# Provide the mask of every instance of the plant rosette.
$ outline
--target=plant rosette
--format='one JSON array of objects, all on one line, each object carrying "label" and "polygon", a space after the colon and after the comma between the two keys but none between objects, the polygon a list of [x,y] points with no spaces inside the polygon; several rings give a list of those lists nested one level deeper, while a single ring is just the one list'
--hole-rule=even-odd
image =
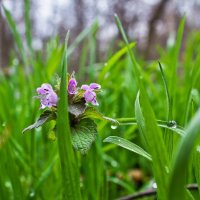
[{"label": "plant rosette", "polygon": [[[78,84],[74,76],[74,74],[70,75],[68,73],[67,79],[66,94],[68,97],[68,109],[70,125],[72,137],[72,144],[75,150],[79,151],[83,154],[87,153],[95,139],[98,133],[97,130],[97,125],[93,119],[105,120],[115,125],[119,125],[118,121],[108,117],[106,117],[97,110],[97,106],[100,104],[97,101],[97,95],[101,90],[101,86],[96,83],[92,83],[89,85],[85,85],[85,84],[78,88]],[[56,121],[57,117],[57,104],[59,100],[57,95],[59,91],[60,79],[57,80],[57,85],[55,85],[55,91],[50,84],[44,83],[36,89],[37,94],[36,98],[40,100],[40,109],[44,110],[37,121],[23,130],[23,133],[32,129],[37,128],[52,120]],[[51,135],[53,130],[56,139],[56,123],[51,133]]]}]

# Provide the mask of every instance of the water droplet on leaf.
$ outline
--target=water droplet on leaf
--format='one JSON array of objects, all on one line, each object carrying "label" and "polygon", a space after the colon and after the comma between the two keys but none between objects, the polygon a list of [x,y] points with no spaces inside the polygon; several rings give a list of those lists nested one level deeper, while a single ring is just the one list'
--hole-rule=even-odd
[{"label": "water droplet on leaf", "polygon": [[111,129],[117,129],[117,125],[111,125]]},{"label": "water droplet on leaf", "polygon": [[29,195],[30,197],[34,197],[35,196],[35,192],[31,192]]},{"label": "water droplet on leaf", "polygon": [[172,120],[168,122],[168,127],[175,128],[177,128],[177,124],[176,121]]},{"label": "water droplet on leaf", "polygon": [[154,189],[157,189],[157,185],[155,181],[152,186]]}]

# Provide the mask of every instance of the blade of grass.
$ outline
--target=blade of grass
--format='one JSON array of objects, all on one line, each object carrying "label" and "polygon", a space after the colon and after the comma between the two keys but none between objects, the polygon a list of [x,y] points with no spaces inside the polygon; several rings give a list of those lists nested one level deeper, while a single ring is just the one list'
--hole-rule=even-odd
[{"label": "blade of grass", "polygon": [[190,157],[196,141],[199,139],[200,127],[200,122],[199,124],[200,118],[200,109],[195,116],[191,121],[186,129],[186,133],[184,137],[182,138],[180,142],[173,161],[172,170],[170,176],[169,186],[168,199],[173,200],[182,199],[182,200],[186,199],[184,187],[186,182],[186,175],[188,167],[190,161]]},{"label": "blade of grass", "polygon": [[31,25],[30,12],[30,0],[25,0],[24,3],[24,12],[25,26],[26,30],[25,33],[26,37],[26,41],[30,51],[32,52],[30,53],[33,53],[32,44],[32,32],[31,34],[32,29]]},{"label": "blade of grass", "polygon": [[9,157],[7,161],[7,167],[10,173],[9,174],[10,179],[11,181],[14,194],[14,199],[22,199],[22,200],[24,199],[22,189],[22,185],[21,185],[19,177],[20,177],[19,170],[18,172],[16,161],[14,160],[13,149],[12,151],[11,146],[12,145],[8,144],[7,149],[7,155],[9,155]]},{"label": "blade of grass", "polygon": [[[169,107],[168,116],[168,120],[173,120],[175,116],[175,113],[173,113],[176,109],[175,110],[176,103],[176,99],[177,81],[177,74],[178,62],[181,45],[183,34],[185,21],[185,17],[184,16],[180,23],[178,30],[176,41],[171,53],[170,66],[170,72],[169,93],[167,93],[171,95]],[[168,151],[169,158],[171,158],[173,153],[174,143],[174,138],[173,134],[170,134],[166,133],[165,135],[165,139]],[[168,130],[167,132],[169,132]]]},{"label": "blade of grass", "polygon": [[71,55],[80,42],[84,40],[83,39],[91,32],[92,33],[96,32],[96,31],[98,28],[98,22],[96,21],[94,22],[93,22],[91,26],[88,28],[87,28],[81,32],[73,42],[73,44],[68,47],[67,55],[69,55],[67,56]]},{"label": "blade of grass", "polygon": [[[153,112],[150,113],[150,110],[147,111],[147,104],[144,103],[143,98],[139,93],[138,93],[135,104],[135,113],[140,132],[142,134],[145,141],[147,145],[147,148],[150,153],[152,157],[152,162],[153,170],[155,178],[158,188],[158,197],[161,199],[165,199],[167,200],[167,193],[166,189],[168,185],[168,177],[167,173],[169,172],[169,162],[167,157],[167,153],[162,136],[162,134],[154,119]],[[162,156],[161,154],[162,151]]]},{"label": "blade of grass", "polygon": [[105,137],[104,142],[107,142],[115,144],[124,148],[135,153],[144,157],[151,161],[152,160],[150,155],[147,152],[137,145],[123,138],[116,136],[110,136],[106,138]]},{"label": "blade of grass", "polygon": [[[126,44],[133,66],[136,82],[141,94],[139,100],[139,94],[136,101],[135,109],[137,121],[141,131],[143,133],[147,146],[147,148],[152,157],[153,169],[154,175],[157,183],[158,189],[158,197],[162,199],[167,199],[167,194],[166,189],[168,185],[168,178],[166,170],[169,166],[169,161],[167,155],[167,151],[163,140],[161,131],[157,125],[156,122],[155,116],[147,96],[147,93],[144,87],[142,80],[143,79],[141,71],[138,64],[135,59],[134,55],[129,46],[129,43],[127,37],[120,21],[117,15],[115,15],[115,20],[118,27]],[[161,153],[162,151],[162,155],[161,157]]]},{"label": "blade of grass", "polygon": [[[119,61],[119,60],[123,55],[127,53],[127,48],[126,46],[124,47],[115,53],[108,61],[104,66],[102,70],[99,75],[100,82],[101,81],[103,81],[107,72],[110,72],[112,68],[117,61]],[[131,49],[135,46],[135,43],[130,43],[129,45]]]},{"label": "blade of grass", "polygon": [[171,120],[169,118],[169,116],[172,111],[171,100],[168,87],[167,82],[162,66],[160,62],[158,62],[160,71],[161,73],[162,78],[164,86],[166,97],[166,112],[167,110],[166,115],[166,119],[167,121]]},{"label": "blade of grass", "polygon": [[74,152],[72,147],[71,134],[70,128],[69,126],[68,107],[66,90],[67,80],[67,53],[66,55],[67,49],[67,43],[69,35],[69,31],[66,37],[66,39],[65,50],[63,55],[63,59],[61,65],[62,69],[61,80],[59,96],[58,108],[57,125],[57,131],[58,143],[59,155],[61,164],[61,168],[63,187],[63,199],[77,200],[81,199],[80,190],[80,185],[79,180],[77,163],[76,162]]},{"label": "blade of grass", "polygon": [[[175,124],[176,126],[177,127],[173,127],[173,123],[171,126],[169,122],[170,121],[156,120],[158,126],[162,128],[168,129],[180,135],[181,136],[183,136],[185,132],[184,133],[184,129],[180,126]],[[137,125],[137,123],[136,118],[119,118],[115,119],[119,122],[119,125]]]},{"label": "blade of grass", "polygon": [[[198,144],[197,146],[194,150],[193,157],[193,165],[195,178],[199,186],[200,186],[200,169],[199,171],[200,167],[200,147]],[[198,187],[199,195],[200,193],[200,187]]]},{"label": "blade of grass", "polygon": [[12,16],[8,10],[3,6],[2,6],[8,23],[13,35],[15,41],[19,52],[22,59],[25,65],[25,68],[28,72],[28,62],[24,49],[23,43],[18,30],[17,29],[16,23],[15,22]]},{"label": "blade of grass", "polygon": [[174,48],[173,48],[171,53],[172,53],[171,57],[170,68],[170,72],[171,72],[170,76],[169,89],[171,95],[171,99],[172,109],[170,109],[171,113],[169,113],[169,118],[172,119],[174,118],[172,111],[173,113],[173,108],[175,105],[175,100],[177,80],[177,67],[179,56],[181,45],[184,29],[185,22],[185,18],[184,16],[180,23],[178,30],[176,41]]}]

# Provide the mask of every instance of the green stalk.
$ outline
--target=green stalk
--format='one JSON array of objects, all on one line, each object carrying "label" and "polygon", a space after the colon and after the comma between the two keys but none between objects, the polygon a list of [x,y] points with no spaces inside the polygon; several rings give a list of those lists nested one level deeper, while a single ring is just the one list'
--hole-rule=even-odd
[{"label": "green stalk", "polygon": [[67,76],[67,58],[66,54],[67,50],[67,43],[69,35],[69,32],[66,37],[66,43],[62,61],[61,65],[62,69],[61,82],[60,86],[59,99],[58,105],[57,126],[57,131],[58,143],[59,155],[61,166],[61,171],[63,191],[63,199],[70,200],[79,200],[81,199],[80,188],[80,184],[78,172],[78,167],[75,158],[74,152],[72,147],[71,134],[69,122],[68,111],[67,95],[66,91],[67,79],[66,74]]},{"label": "green stalk", "polygon": [[[184,133],[184,128],[176,124],[173,124],[173,122],[170,123],[170,121],[158,120],[156,120],[158,126],[161,127],[171,130],[172,130],[176,132],[181,135],[185,134]],[[115,119],[119,122],[119,125],[137,125],[137,122],[136,118],[119,118]]]}]

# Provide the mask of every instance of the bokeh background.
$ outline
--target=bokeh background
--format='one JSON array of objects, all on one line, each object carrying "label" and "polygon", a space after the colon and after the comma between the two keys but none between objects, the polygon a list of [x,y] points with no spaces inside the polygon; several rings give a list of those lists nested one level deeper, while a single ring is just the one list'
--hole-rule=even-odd
[{"label": "bokeh background", "polygon": [[[120,18],[127,33],[131,39],[137,42],[137,46],[139,54],[147,59],[157,58],[158,56],[156,49],[160,46],[164,46],[173,42],[180,19],[185,14],[187,18],[185,29],[185,35],[192,30],[200,28],[200,0],[114,0],[103,0],[99,1],[95,0],[41,0],[31,0],[31,14],[33,41],[33,46],[35,50],[42,49],[45,43],[48,39],[58,35],[63,40],[68,29],[71,33],[70,39],[73,41],[82,30],[91,25],[96,19],[98,22],[98,30],[95,36],[97,41],[96,46],[96,61],[103,61],[107,56],[108,50],[112,48],[116,48],[119,37],[118,31],[114,21],[114,14],[117,13]],[[1,11],[0,18],[0,65],[4,66],[8,65],[10,56],[14,46],[14,42],[6,21]],[[25,37],[24,17],[23,8],[24,0],[0,0],[11,12],[18,25],[22,37]],[[78,47],[70,60],[71,64],[76,68],[77,68],[80,53],[82,46]]]},{"label": "bokeh background", "polygon": [[[61,181],[62,177],[58,155],[57,140],[52,141],[52,129],[54,122],[45,125],[26,134],[21,134],[24,128],[36,121],[42,112],[39,108],[39,101],[33,97],[37,95],[35,89],[44,83],[56,84],[56,74],[60,75],[60,62],[62,57],[65,35],[70,29],[70,39],[67,52],[69,65],[68,73],[75,69],[78,85],[94,82],[101,84],[103,90],[98,96],[99,105],[98,110],[106,116],[113,118],[135,118],[135,101],[138,90],[136,83],[134,69],[114,19],[114,14],[117,13],[129,38],[130,44],[140,68],[144,85],[157,120],[165,120],[168,127],[170,120],[174,120],[180,127],[185,127],[200,107],[200,70],[199,66],[200,60],[200,0],[76,0],[0,0],[1,5],[4,5],[6,9],[0,9],[0,173],[0,199],[13,200],[16,195],[21,197],[16,199],[46,199],[50,200],[61,199]],[[151,188],[156,184],[149,161],[138,155],[112,144],[103,142],[108,136],[118,136],[128,140],[147,150],[148,148],[141,140],[137,125],[126,125],[113,128],[109,123],[97,120],[98,130],[98,135],[87,155],[82,156],[76,151],[81,180],[81,191],[85,200],[109,200]],[[171,134],[173,143],[166,136],[165,141],[171,152],[175,152],[180,136]],[[170,108],[167,101],[165,83],[169,87],[169,95],[173,97],[173,104]],[[193,173],[191,169],[187,183],[197,183]],[[199,174],[200,164],[200,159],[191,163]],[[158,59],[163,67],[163,75],[158,66]],[[165,74],[167,83],[162,82]],[[171,108],[171,117],[167,116]],[[163,151],[159,155],[163,158]],[[186,17],[184,26],[184,14]],[[165,129],[161,130],[165,135]],[[174,144],[174,148],[170,149]],[[200,199],[199,195],[196,199]]]}]

